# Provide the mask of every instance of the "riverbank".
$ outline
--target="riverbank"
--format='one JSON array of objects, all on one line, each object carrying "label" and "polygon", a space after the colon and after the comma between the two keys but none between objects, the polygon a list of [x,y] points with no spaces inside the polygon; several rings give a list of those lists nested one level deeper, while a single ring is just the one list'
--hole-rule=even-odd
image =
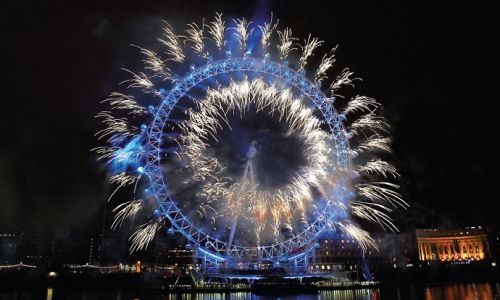
[{"label": "riverbank", "polygon": [[[0,289],[25,289],[53,287],[58,288],[101,289],[119,289],[123,287],[136,289],[160,291],[171,293],[198,292],[202,293],[219,292],[248,292],[253,289],[249,281],[234,279],[226,281],[220,278],[216,281],[195,282],[194,277],[187,274],[168,276],[160,272],[116,273],[83,272],[77,273],[61,270],[57,272],[37,269],[14,269],[0,271]],[[475,282],[497,282],[500,275],[497,269],[490,269],[486,272],[484,269],[459,266],[450,268],[423,267],[407,272],[384,274],[379,274],[380,281],[340,280],[322,277],[320,273],[315,276],[301,279],[285,280],[278,278],[267,278],[273,283],[284,283],[289,286],[304,284],[312,285],[319,290],[374,289],[413,284],[429,286],[439,286],[453,284],[465,284]],[[251,281],[255,283],[259,281]]]}]

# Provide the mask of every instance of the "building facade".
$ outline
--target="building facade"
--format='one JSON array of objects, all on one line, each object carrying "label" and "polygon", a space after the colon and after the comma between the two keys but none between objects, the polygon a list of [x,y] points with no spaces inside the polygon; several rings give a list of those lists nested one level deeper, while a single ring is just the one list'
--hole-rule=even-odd
[{"label": "building facade", "polygon": [[314,254],[310,262],[309,271],[317,273],[328,272],[336,272],[340,271],[356,273],[360,279],[362,275],[365,279],[375,279],[377,274],[392,272],[396,270],[401,270],[411,266],[416,257],[414,237],[412,234],[404,234],[400,233],[396,234],[388,233],[374,235],[376,247],[369,248],[364,251],[356,241],[351,237],[344,233],[335,233],[330,235],[320,237]]},{"label": "building facade", "polygon": [[453,262],[466,261],[483,261],[491,258],[491,251],[486,230],[480,226],[476,227],[468,227],[461,229],[416,229],[417,244],[420,261],[449,261]]}]

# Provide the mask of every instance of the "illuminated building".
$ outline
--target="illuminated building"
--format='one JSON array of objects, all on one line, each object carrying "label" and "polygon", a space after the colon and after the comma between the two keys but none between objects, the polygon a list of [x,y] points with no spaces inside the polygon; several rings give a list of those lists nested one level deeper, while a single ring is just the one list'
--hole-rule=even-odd
[{"label": "illuminated building", "polygon": [[319,239],[318,244],[312,264],[310,266],[311,271],[315,271],[320,272],[324,271],[328,272],[339,271],[348,271],[357,270],[360,263],[360,259],[362,256],[362,252],[360,246],[350,237],[346,236],[343,234],[338,234],[338,236],[327,238],[329,239]]},{"label": "illuminated building", "polygon": [[419,256],[420,261],[478,261],[491,258],[491,253],[487,233],[481,226],[477,227],[468,227],[461,229],[453,229],[449,230],[443,229],[417,229],[416,234]]},{"label": "illuminated building", "polygon": [[189,250],[183,249],[179,247],[174,249],[161,249],[158,253],[158,263],[162,265],[177,265],[185,267],[193,266],[194,260],[194,254],[193,250]]},{"label": "illuminated building", "polygon": [[391,234],[387,233],[374,235],[378,248],[368,248],[364,253],[358,243],[353,239],[347,235],[342,233],[336,233],[329,236],[324,236],[319,239],[315,254],[310,263],[310,270],[317,273],[342,271],[360,273],[364,274],[364,277],[373,279],[374,275],[405,269],[411,266],[416,254],[414,250],[415,247],[414,238],[411,234]]}]

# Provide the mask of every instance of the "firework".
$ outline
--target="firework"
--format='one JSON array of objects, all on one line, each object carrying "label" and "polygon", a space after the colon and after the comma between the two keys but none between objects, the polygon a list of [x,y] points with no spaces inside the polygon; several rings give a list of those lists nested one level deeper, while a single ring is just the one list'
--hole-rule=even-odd
[{"label": "firework", "polygon": [[266,23],[263,25],[258,25],[259,28],[261,32],[261,46],[262,50],[268,54],[267,51],[270,45],[271,41],[270,39],[272,34],[276,29],[278,24],[274,23],[273,25],[272,16],[270,22]]},{"label": "firework", "polygon": [[322,81],[328,78],[327,74],[326,76],[327,71],[331,68],[336,60],[335,59],[335,52],[337,47],[334,47],[328,55],[328,53],[323,56],[321,63],[317,69],[314,79],[315,83],[319,85],[321,85]]},{"label": "firework", "polygon": [[[197,249],[220,260],[258,257],[276,261],[311,248],[318,233],[325,231],[341,231],[353,237],[364,248],[377,246],[369,234],[357,225],[356,218],[370,221],[388,230],[397,230],[389,215],[396,209],[408,206],[397,191],[398,185],[382,180],[399,178],[399,174],[393,165],[376,157],[377,153],[390,152],[390,126],[379,114],[380,104],[372,98],[359,95],[348,100],[336,101],[343,87],[354,87],[355,74],[346,67],[331,80],[328,73],[333,71],[336,47],[320,57],[319,65],[315,66],[310,62],[323,42],[309,34],[300,44],[290,28],[278,29],[278,21],[256,24],[243,18],[226,21],[220,13],[212,20],[202,24],[190,23],[181,35],[177,35],[172,27],[166,22],[156,51],[135,46],[143,57],[144,69],[135,71],[124,69],[132,78],[122,81],[127,89],[134,89],[134,93],[113,92],[104,102],[112,108],[97,115],[105,127],[96,135],[110,144],[93,149],[99,158],[107,163],[110,173],[110,181],[115,187],[111,197],[121,188],[131,188],[138,197],[116,205],[112,228],[116,228],[139,213],[150,209],[151,217],[130,236],[131,251],[144,250],[161,228],[170,226],[169,232],[180,231]],[[260,115],[281,125],[283,138],[292,139],[301,149],[286,149],[304,158],[300,166],[278,186],[267,186],[260,181],[263,171],[256,167],[261,145],[254,141],[248,142],[239,171],[229,171],[231,164],[214,149],[224,141],[224,133],[237,135],[236,128],[251,116]],[[157,205],[146,204],[144,199],[152,199]],[[145,108],[141,103],[156,103]]]},{"label": "firework", "polygon": [[[208,90],[205,100],[198,102],[198,109],[188,112],[188,121],[181,125],[182,133],[176,142],[183,146],[177,154],[187,165],[193,178],[203,183],[200,193],[204,201],[199,207],[198,213],[204,217],[208,210],[216,219],[230,214],[232,219],[243,213],[251,219],[269,220],[269,225],[264,221],[256,231],[255,239],[260,239],[265,227],[273,228],[273,239],[277,239],[280,227],[289,222],[291,212],[304,216],[306,208],[314,198],[311,188],[319,186],[321,182],[333,168],[329,157],[331,150],[328,145],[332,143],[327,133],[320,129],[321,121],[313,115],[313,110],[302,104],[300,99],[295,99],[290,89],[279,89],[258,79],[252,81],[232,82],[228,87],[217,90]],[[266,111],[269,117],[273,116],[288,125],[285,135],[295,134],[305,147],[304,155],[307,159],[306,163],[286,185],[271,190],[262,188],[249,178],[244,171],[241,181],[223,177],[223,166],[216,157],[212,157],[207,154],[210,139],[217,139],[219,130],[232,130],[228,120],[229,115],[236,115],[241,119],[245,119],[245,114],[252,110],[259,112]],[[213,203],[218,203],[221,208],[216,210],[209,206]],[[236,194],[239,196],[228,196]],[[248,192],[251,196],[249,200]],[[232,209],[236,206],[237,210]]]},{"label": "firework", "polygon": [[[321,41],[316,38],[311,38],[311,35],[309,35],[307,40],[304,40],[304,44],[305,45],[301,46],[302,51],[302,54],[299,59],[299,70],[303,70],[307,63],[308,59],[309,58],[313,55],[313,51],[320,46],[323,42],[324,41]],[[322,69],[318,69],[319,72]]]},{"label": "firework", "polygon": [[289,56],[290,52],[296,49],[295,42],[297,39],[292,37],[292,30],[289,28],[287,28],[282,31],[278,31],[279,39],[280,39],[280,43],[277,47],[280,55],[280,60],[284,60]]}]

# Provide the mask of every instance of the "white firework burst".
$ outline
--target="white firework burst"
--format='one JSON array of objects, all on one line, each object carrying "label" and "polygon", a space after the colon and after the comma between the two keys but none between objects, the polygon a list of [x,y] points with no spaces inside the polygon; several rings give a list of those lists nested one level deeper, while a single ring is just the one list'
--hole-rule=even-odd
[{"label": "white firework burst", "polygon": [[389,163],[388,162],[378,159],[376,160],[372,160],[367,162],[363,165],[359,166],[357,170],[358,173],[370,175],[374,174],[382,176],[387,179],[391,175],[394,179],[400,176],[398,172],[397,171],[396,167]]},{"label": "white firework burst", "polygon": [[[384,181],[398,178],[399,174],[393,165],[374,156],[381,152],[390,153],[390,126],[379,113],[381,105],[374,98],[358,95],[347,101],[337,119],[342,123],[332,127],[330,114],[338,112],[336,99],[344,86],[354,87],[355,74],[346,67],[331,80],[328,74],[336,61],[335,48],[324,54],[315,70],[309,62],[323,42],[309,34],[299,45],[290,28],[279,29],[272,17],[266,24],[255,24],[245,18],[230,20],[228,28],[222,14],[217,13],[212,20],[202,24],[190,23],[178,36],[171,25],[165,22],[162,34],[158,39],[160,50],[154,51],[133,45],[142,55],[144,66],[141,70],[124,69],[131,77],[122,82],[131,93],[113,92],[103,101],[112,107],[96,115],[105,127],[96,134],[99,140],[106,140],[109,145],[93,148],[98,158],[105,161],[110,171],[110,181],[115,187],[109,199],[121,188],[153,192],[159,188],[153,182],[155,170],[159,168],[171,169],[175,166],[155,167],[164,162],[183,162],[179,168],[187,169],[186,176],[181,183],[201,186],[194,195],[198,202],[187,203],[183,206],[191,209],[185,215],[196,215],[200,222],[199,235],[205,231],[227,236],[217,230],[233,230],[244,222],[255,234],[250,238],[256,241],[252,253],[262,253],[262,247],[294,239],[313,227],[312,217],[323,218],[328,228],[342,231],[356,239],[363,248],[377,246],[368,233],[356,224],[355,218],[368,220],[388,230],[397,230],[390,217],[396,207],[409,207],[398,192],[398,185]],[[225,162],[211,152],[211,141],[220,141],[220,132],[232,130],[232,120],[245,118],[251,109],[256,113],[264,113],[286,125],[286,136],[297,136],[304,147],[305,164],[288,179],[287,184],[271,188],[263,186],[253,176],[227,177]],[[313,82],[320,90],[323,85],[331,97],[325,97],[318,105],[318,99],[311,99],[310,90],[306,93],[288,80],[268,79],[271,66],[258,75],[240,67],[243,76],[234,76],[229,79],[217,77],[225,65],[215,71],[209,69],[214,75],[200,85],[203,95],[197,98],[184,89],[188,80],[198,80],[202,73],[191,73],[202,60],[209,66],[216,60],[234,64],[228,57],[242,58],[241,65],[256,59],[259,63],[274,62],[280,63],[284,77],[295,73],[303,77],[299,85]],[[169,221],[173,227],[184,227],[188,219],[174,220],[167,214],[151,218],[130,237],[132,252],[145,249],[160,228]],[[139,194],[131,200],[117,205],[114,210],[115,218],[111,226],[116,228],[143,210],[151,210],[151,205],[145,205],[145,195]],[[162,128],[156,121],[173,112],[181,112],[184,119],[173,121],[172,132],[163,131],[161,139],[151,135]],[[324,204],[351,215],[337,219],[324,215]],[[195,101],[185,107],[176,102],[170,102],[173,96],[181,94]],[[233,234],[224,242],[224,251],[232,252]],[[347,143],[338,143],[339,136],[352,139]],[[218,218],[226,220],[227,226],[220,229]],[[169,185],[161,188],[162,195],[170,193]],[[246,173],[253,173],[252,166],[247,164]],[[136,188],[143,183],[150,186],[143,189]],[[343,148],[342,144],[349,144],[351,148]],[[297,243],[298,248],[309,245]],[[338,163],[345,158],[349,163]],[[158,103],[144,107],[145,103]],[[169,206],[177,206],[172,200]],[[173,175],[180,171],[174,168]],[[283,230],[290,236],[284,237]]]},{"label": "white firework burst", "polygon": [[324,54],[324,55],[315,75],[314,80],[318,85],[321,85],[322,81],[323,81],[329,77],[326,74],[328,70],[332,67],[336,60],[335,57],[335,52],[337,48],[338,47],[334,47],[329,53]]},{"label": "white firework burst", "polygon": [[130,70],[126,69],[122,69],[132,75],[132,78],[125,80],[120,83],[123,83],[128,84],[127,88],[140,88],[146,90],[150,89],[155,86],[154,85],[148,76],[143,72],[141,72],[135,73]]},{"label": "white firework burst", "polygon": [[[177,140],[182,146],[178,156],[185,161],[197,181],[206,181],[200,193],[206,201],[200,208],[199,213],[206,212],[206,206],[216,201],[224,201],[223,208],[216,213],[220,216],[230,215],[233,219],[243,212],[249,217],[265,224],[267,220],[272,220],[273,234],[278,235],[279,228],[291,218],[292,211],[303,216],[307,207],[314,198],[310,187],[317,187],[332,169],[331,161],[329,157],[331,150],[328,145],[332,143],[328,135],[320,127],[321,121],[313,115],[313,111],[302,104],[301,99],[295,99],[290,89],[278,89],[275,85],[270,86],[260,79],[251,81],[232,82],[229,86],[218,90],[208,90],[205,100],[198,102],[198,109],[189,111],[188,121],[181,125],[183,134]],[[307,162],[290,181],[286,186],[271,190],[266,190],[254,183],[224,180],[222,171],[224,167],[217,158],[208,156],[209,139],[217,139],[218,133],[225,128],[231,130],[228,119],[229,115],[239,114],[239,118],[245,118],[245,114],[252,109],[258,112],[266,110],[270,116],[274,116],[288,125],[286,135],[296,135],[304,143]],[[241,203],[248,203],[244,208]]]},{"label": "white firework burst", "polygon": [[190,23],[192,24],[188,24],[188,28],[186,31],[187,37],[186,41],[190,42],[192,44],[191,48],[194,52],[202,57],[206,57],[207,53],[205,52],[204,33],[204,29],[205,25],[199,26],[195,23]]},{"label": "white firework burst", "polygon": [[247,42],[249,38],[253,31],[253,28],[249,28],[252,22],[248,22],[244,17],[243,19],[239,19],[233,20],[233,21],[235,25],[236,26],[231,28],[236,32],[234,34],[239,43],[240,49],[245,50],[247,47]]},{"label": "white firework burst", "polygon": [[380,105],[375,99],[368,97],[364,96],[360,96],[358,95],[349,101],[348,106],[345,108],[343,113],[346,115],[356,112],[370,112],[380,107]]},{"label": "white firework burst", "polygon": [[280,42],[277,47],[280,55],[280,59],[283,60],[287,59],[287,58],[291,51],[297,49],[296,46],[296,42],[297,38],[292,37],[292,31],[290,28],[286,28],[282,31],[278,31],[279,38]]},{"label": "white firework burst", "polygon": [[133,218],[143,207],[143,201],[141,200],[131,200],[133,201],[128,201],[119,205],[114,208],[112,212],[115,213],[111,227],[113,229],[115,229],[122,225],[122,223],[126,220],[130,218]]},{"label": "white firework burst", "polygon": [[141,114],[146,113],[146,109],[138,104],[134,97],[134,96],[116,92],[112,92],[108,98],[102,101],[102,103],[108,102],[111,105],[112,109],[119,110],[123,110],[128,111],[128,114]]},{"label": "white firework burst", "polygon": [[106,127],[95,134],[100,140],[105,137],[109,137],[108,142],[112,143],[122,138],[132,136],[135,128],[131,126],[126,118],[118,118],[114,116],[111,112],[107,111],[97,113],[96,118],[102,119],[101,123],[105,125]]},{"label": "white firework burst", "polygon": [[222,18],[222,14],[216,12],[216,16],[214,21],[210,22],[210,25],[208,25],[209,31],[209,33],[212,37],[219,51],[225,46],[226,42],[224,37],[225,27],[225,23]]},{"label": "white firework burst", "polygon": [[166,75],[165,77],[167,77],[170,75],[167,75],[169,70],[165,65],[163,60],[159,57],[159,55],[152,51],[135,45],[131,45],[139,49],[141,54],[143,54],[146,58],[142,60],[145,65],[145,70],[150,70],[155,73],[162,73]]},{"label": "white firework burst", "polygon": [[261,32],[261,47],[263,51],[267,53],[268,49],[271,44],[271,38],[272,34],[276,29],[278,24],[277,23],[273,23],[272,16],[270,22],[258,26]]},{"label": "white firework burst", "polygon": [[301,46],[302,51],[302,54],[299,59],[299,70],[303,70],[306,65],[309,58],[313,55],[313,51],[320,46],[323,42],[316,38],[311,38],[311,35],[309,35],[307,40],[304,40],[304,44],[305,45]]},{"label": "white firework burst", "polygon": [[166,53],[171,60],[178,62],[183,62],[185,58],[181,44],[180,37],[175,34],[172,28],[169,24],[165,22],[163,38],[158,38],[158,41],[167,47]]},{"label": "white firework burst", "polygon": [[146,249],[149,244],[154,238],[157,232],[161,227],[163,225],[162,222],[151,222],[140,226],[139,229],[132,234],[129,239],[132,243],[130,250],[131,253],[137,251]]},{"label": "white firework burst", "polygon": [[341,87],[345,86],[349,86],[354,87],[354,81],[359,80],[361,79],[359,78],[351,78],[351,76],[355,73],[346,68],[336,77],[336,79],[332,83],[330,86],[330,90],[332,94],[335,94]]},{"label": "white firework burst", "polygon": [[390,126],[386,123],[384,118],[377,115],[373,113],[369,113],[364,115],[357,120],[351,124],[351,132],[356,135],[358,135],[364,132],[369,131],[375,134],[385,131],[389,130]]}]

